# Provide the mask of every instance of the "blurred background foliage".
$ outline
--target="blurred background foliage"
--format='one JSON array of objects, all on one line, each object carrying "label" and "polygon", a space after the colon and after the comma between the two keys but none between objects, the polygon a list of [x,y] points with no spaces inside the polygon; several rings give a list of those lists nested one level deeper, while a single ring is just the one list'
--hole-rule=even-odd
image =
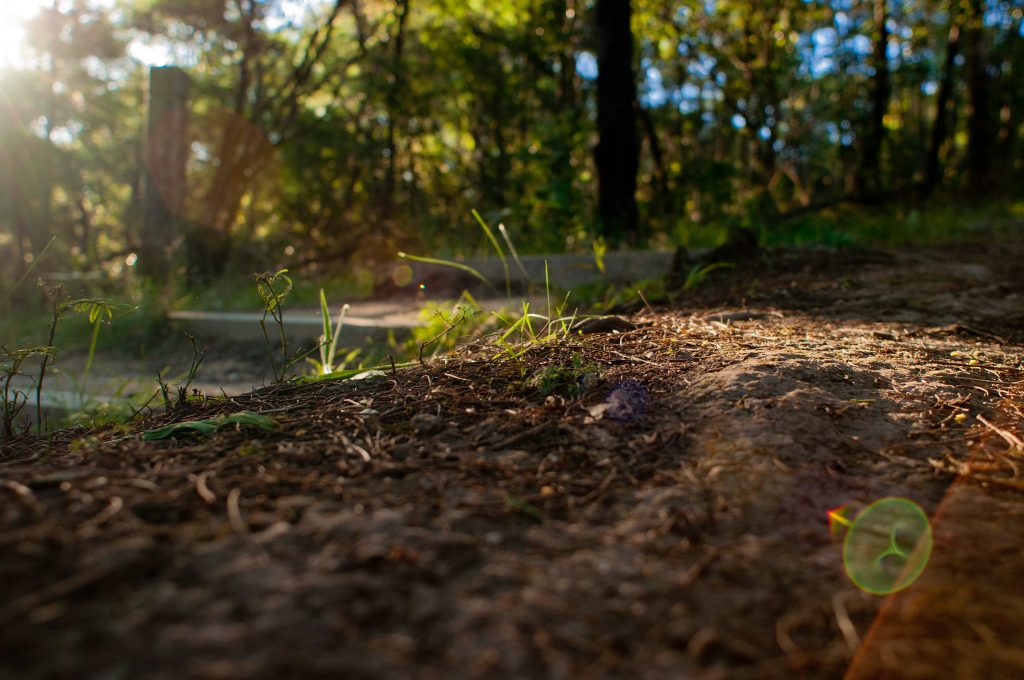
[{"label": "blurred background foliage", "polygon": [[[756,228],[766,243],[927,240],[957,232],[964,209],[981,221],[1020,221],[1024,152],[1024,0],[431,0],[28,0],[1,17],[0,93],[0,292],[10,289],[53,235],[57,237],[38,273],[61,273],[92,288],[132,289],[138,301],[154,291],[132,278],[142,233],[148,65],[179,65],[191,79],[188,184],[173,281],[199,286],[287,266],[300,279],[345,279],[355,290],[399,249],[442,256],[483,254],[488,248],[469,210],[506,224],[519,252],[587,251],[598,237],[615,244],[656,247],[716,245],[730,228]],[[611,164],[628,168],[635,145],[636,190],[621,200],[635,200],[635,224],[616,224],[603,207],[613,174],[595,161],[595,148],[623,139]],[[602,99],[599,65],[612,74],[617,45],[624,45],[628,87]],[[616,105],[633,123],[605,122],[600,110]],[[31,286],[21,286],[19,297],[36,296]]]}]

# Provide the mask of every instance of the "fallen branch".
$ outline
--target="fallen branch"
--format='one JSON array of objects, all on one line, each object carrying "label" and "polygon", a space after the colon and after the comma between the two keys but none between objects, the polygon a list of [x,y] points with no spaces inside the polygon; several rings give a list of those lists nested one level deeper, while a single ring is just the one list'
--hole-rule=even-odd
[{"label": "fallen branch", "polygon": [[990,429],[1002,438],[1014,449],[1024,454],[1024,441],[1011,432],[1007,430],[998,427],[991,423],[982,416],[978,414],[977,420]]}]

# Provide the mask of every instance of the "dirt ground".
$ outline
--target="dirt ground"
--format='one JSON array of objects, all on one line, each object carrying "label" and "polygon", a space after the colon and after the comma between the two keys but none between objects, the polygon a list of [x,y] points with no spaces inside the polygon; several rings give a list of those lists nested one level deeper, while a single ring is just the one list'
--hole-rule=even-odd
[{"label": "dirt ground", "polygon": [[[0,446],[0,674],[12,678],[821,678],[1024,678],[1024,361],[1024,246],[988,243],[888,252],[779,251],[763,262],[721,274],[696,293],[633,314],[635,328],[525,346],[520,356],[497,358],[498,348],[478,342],[423,367],[351,382],[277,386],[157,414],[129,429],[60,432],[49,442],[25,439]],[[912,499],[930,516],[935,545],[922,577],[897,595],[877,596],[859,590],[844,573],[842,539],[829,529],[828,510],[848,504],[855,510],[889,495]],[[233,424],[208,438],[186,433],[147,442],[138,433],[161,425],[241,411],[259,411],[277,420],[276,431]]]}]

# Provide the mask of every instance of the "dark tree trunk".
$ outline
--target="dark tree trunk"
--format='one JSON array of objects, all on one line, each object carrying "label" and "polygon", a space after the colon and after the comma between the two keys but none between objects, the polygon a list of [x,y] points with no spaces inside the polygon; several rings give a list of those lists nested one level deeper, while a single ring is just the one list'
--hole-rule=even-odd
[{"label": "dark tree trunk", "polygon": [[860,191],[867,196],[876,195],[883,190],[881,167],[882,148],[885,140],[885,128],[884,121],[888,108],[890,95],[889,72],[887,48],[889,34],[887,26],[888,13],[885,0],[875,0],[873,16],[875,37],[872,60],[873,75],[868,132],[864,145],[863,160],[860,175]]},{"label": "dark tree trunk", "polygon": [[940,162],[940,156],[948,134],[951,104],[954,84],[954,75],[959,47],[960,28],[956,16],[952,14],[944,68],[936,103],[936,110],[928,152],[926,157],[922,187],[922,194],[926,197],[932,193],[940,180],[942,169]]},{"label": "dark tree trunk", "polygon": [[148,278],[162,285],[171,273],[170,250],[179,237],[186,203],[186,168],[189,155],[189,97],[190,81],[185,72],[175,67],[155,67],[150,69],[150,83],[147,139],[145,149],[145,173],[143,219],[141,226],[139,259],[140,271]]},{"label": "dark tree trunk", "polygon": [[631,28],[631,9],[629,0],[597,0],[595,8],[598,51],[598,89],[597,94],[599,139],[595,154],[599,185],[599,213],[601,234],[612,244],[627,242],[635,244],[640,240],[636,196],[639,145],[636,120],[636,88],[632,64],[633,54],[633,38]]},{"label": "dark tree trunk", "polygon": [[387,137],[388,163],[387,167],[381,216],[386,229],[394,213],[395,194],[397,183],[397,162],[398,150],[396,141],[398,120],[401,115],[401,97],[404,87],[403,55],[409,4],[408,0],[399,0],[396,7],[397,19],[397,27],[393,40],[394,50],[392,55],[391,74],[392,80],[387,95],[388,120]]},{"label": "dark tree trunk", "polygon": [[968,125],[967,173],[970,188],[976,193],[985,193],[988,189],[991,172],[992,133],[990,91],[985,33],[983,22],[984,4],[981,0],[970,0],[968,7],[966,44],[967,54],[967,82],[969,94],[970,114]]}]

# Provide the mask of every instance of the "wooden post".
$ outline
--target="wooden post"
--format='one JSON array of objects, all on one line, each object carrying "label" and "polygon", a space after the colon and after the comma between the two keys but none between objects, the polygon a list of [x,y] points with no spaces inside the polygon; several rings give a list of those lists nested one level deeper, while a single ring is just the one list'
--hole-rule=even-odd
[{"label": "wooden post", "polygon": [[185,170],[189,152],[188,131],[189,120],[188,103],[189,80],[185,72],[176,67],[152,67],[150,71],[148,127],[146,144],[144,152],[145,166],[144,204],[139,264],[142,274],[155,281],[165,284],[170,273],[170,251],[179,239],[180,224],[184,216],[186,189]]}]

